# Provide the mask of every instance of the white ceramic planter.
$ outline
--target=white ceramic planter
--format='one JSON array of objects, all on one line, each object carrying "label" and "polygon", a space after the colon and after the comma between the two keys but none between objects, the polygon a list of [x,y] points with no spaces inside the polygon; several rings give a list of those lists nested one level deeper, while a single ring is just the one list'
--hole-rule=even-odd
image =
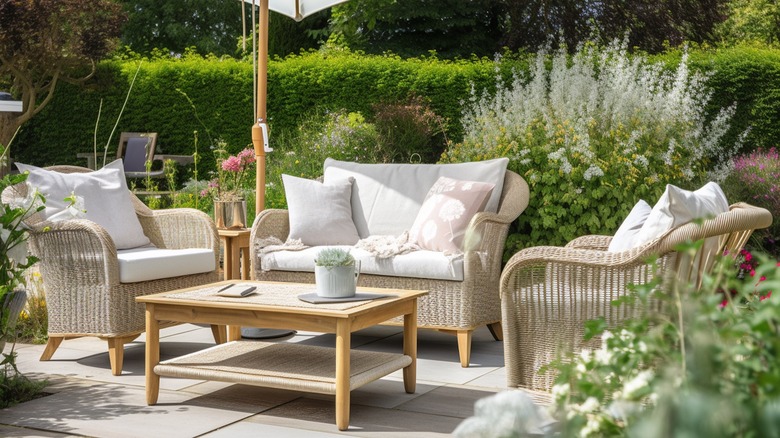
[{"label": "white ceramic planter", "polygon": [[342,298],[353,297],[356,292],[356,287],[359,275],[359,265],[354,266],[339,266],[333,267],[315,266],[315,272],[316,292],[318,296],[329,298]]}]

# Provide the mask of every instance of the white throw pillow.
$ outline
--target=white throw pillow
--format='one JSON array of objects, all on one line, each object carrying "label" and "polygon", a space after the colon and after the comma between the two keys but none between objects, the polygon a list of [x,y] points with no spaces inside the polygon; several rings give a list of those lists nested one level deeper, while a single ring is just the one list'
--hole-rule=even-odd
[{"label": "white throw pillow", "polygon": [[628,250],[634,248],[634,240],[646,221],[652,209],[652,208],[645,200],[640,200],[635,205],[617,230],[612,239],[608,248],[609,252],[619,252]]},{"label": "white throw pillow", "polygon": [[642,245],[660,236],[669,230],[697,219],[713,217],[729,210],[729,205],[724,193],[716,183],[710,182],[697,190],[692,192],[668,184],[664,193],[651,211],[644,225],[637,235],[634,243],[634,247]]},{"label": "white throw pillow", "polygon": [[132,203],[125,179],[121,158],[96,171],[87,173],[62,173],[19,163],[15,164],[21,172],[29,171],[27,185],[38,189],[46,199],[46,208],[41,212],[43,219],[48,219],[65,210],[68,204],[64,199],[73,193],[82,198],[87,219],[97,223],[105,229],[111,237],[117,249],[126,249],[149,245],[150,241],[144,234]]},{"label": "white throw pillow", "polygon": [[495,184],[471,181],[461,181],[446,177],[440,177],[430,189],[410,231],[411,239],[416,240],[420,248],[452,254],[462,252],[464,236],[469,223],[474,215],[478,212],[483,211],[494,188]]},{"label": "white throw pillow", "polygon": [[308,246],[331,245],[354,245],[359,239],[358,233],[352,218],[352,212],[350,200],[352,192],[353,178],[334,181],[325,184],[315,181],[283,174],[282,176],[288,208],[290,228],[289,239],[300,239],[303,244]]}]

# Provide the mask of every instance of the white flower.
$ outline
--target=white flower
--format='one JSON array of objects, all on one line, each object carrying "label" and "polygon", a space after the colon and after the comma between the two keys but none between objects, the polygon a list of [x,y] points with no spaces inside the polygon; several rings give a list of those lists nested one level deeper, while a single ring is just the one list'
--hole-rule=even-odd
[{"label": "white flower", "polygon": [[591,165],[584,173],[583,178],[586,180],[590,180],[594,177],[599,177],[604,175],[604,174],[603,170],[599,167],[595,165]]},{"label": "white flower", "polygon": [[579,408],[579,412],[584,413],[590,413],[594,411],[599,408],[600,404],[599,400],[594,397],[589,397]]},{"label": "white flower", "polygon": [[568,397],[570,390],[570,386],[568,382],[563,384],[557,384],[553,386],[552,391],[552,395],[555,400],[560,400]]},{"label": "white flower", "polygon": [[598,434],[600,427],[600,420],[597,418],[589,418],[584,428],[580,430],[580,437],[586,437]]},{"label": "white flower", "polygon": [[623,389],[624,399],[634,399],[639,391],[648,386],[650,381],[653,377],[653,372],[649,370],[646,370],[641,372],[635,377],[631,380],[625,383]]}]

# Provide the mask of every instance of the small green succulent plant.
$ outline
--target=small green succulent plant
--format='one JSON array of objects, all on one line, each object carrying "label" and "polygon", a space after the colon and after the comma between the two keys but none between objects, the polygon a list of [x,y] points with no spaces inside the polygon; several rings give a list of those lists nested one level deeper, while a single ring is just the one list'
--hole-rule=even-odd
[{"label": "small green succulent plant", "polygon": [[330,268],[340,266],[350,266],[354,265],[355,261],[354,257],[350,253],[349,251],[339,248],[326,248],[319,252],[315,261],[315,266],[322,266]]}]

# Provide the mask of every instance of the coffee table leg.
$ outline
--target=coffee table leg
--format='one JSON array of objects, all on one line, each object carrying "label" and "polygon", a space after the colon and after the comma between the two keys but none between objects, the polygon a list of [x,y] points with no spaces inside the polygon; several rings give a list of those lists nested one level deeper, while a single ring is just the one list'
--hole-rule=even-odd
[{"label": "coffee table leg", "polygon": [[417,339],[417,298],[412,303],[413,308],[412,312],[404,315],[403,348],[404,354],[412,358],[412,363],[403,369],[403,376],[405,391],[408,393],[414,393],[416,389],[416,373]]},{"label": "coffee table leg", "polygon": [[146,319],[145,376],[147,405],[156,405],[159,392],[160,376],[154,373],[154,367],[159,363],[160,355],[160,347],[159,343],[160,335],[160,331],[159,322],[155,319],[154,312],[154,304],[146,304],[146,309],[145,313]]},{"label": "coffee table leg", "polygon": [[349,320],[342,319],[337,322],[336,337],[336,404],[335,408],[336,414],[336,423],[339,430],[345,430],[349,427],[350,407],[350,359],[351,337],[351,329]]}]

